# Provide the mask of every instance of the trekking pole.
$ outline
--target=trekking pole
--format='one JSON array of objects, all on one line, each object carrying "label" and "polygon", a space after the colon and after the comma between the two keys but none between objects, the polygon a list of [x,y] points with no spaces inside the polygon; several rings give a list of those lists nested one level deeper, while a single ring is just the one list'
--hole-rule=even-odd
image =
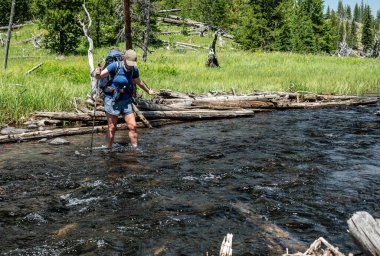
[{"label": "trekking pole", "polygon": [[[95,128],[95,121],[96,111],[97,97],[99,94],[99,79],[97,79],[96,84],[96,90],[94,100],[94,107],[93,116],[92,131],[91,140],[90,151],[92,154],[93,144],[93,139]],[[102,59],[103,58],[99,58],[98,63],[98,67],[101,67]]]}]

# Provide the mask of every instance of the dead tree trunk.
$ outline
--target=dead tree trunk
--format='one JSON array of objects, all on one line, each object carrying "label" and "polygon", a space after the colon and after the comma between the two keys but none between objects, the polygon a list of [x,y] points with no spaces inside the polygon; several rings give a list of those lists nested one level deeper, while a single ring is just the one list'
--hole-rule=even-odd
[{"label": "dead tree trunk", "polygon": [[131,49],[132,49],[133,45],[132,44],[132,33],[131,24],[130,5],[130,0],[124,0],[124,15],[125,27],[126,45],[126,50]]},{"label": "dead tree trunk", "polygon": [[6,70],[8,57],[10,41],[11,37],[11,33],[12,29],[14,14],[15,4],[15,0],[12,0],[11,9],[10,19],[9,23],[7,39],[5,52],[4,61],[4,65],[3,67],[4,71]]},{"label": "dead tree trunk", "polygon": [[217,30],[214,34],[214,38],[212,43],[209,48],[210,50],[208,55],[208,59],[206,63],[206,66],[209,67],[219,67],[219,65],[218,61],[216,57],[216,52],[215,47],[219,31]]},{"label": "dead tree trunk", "polygon": [[146,62],[147,58],[148,51],[149,35],[151,30],[150,19],[151,5],[151,1],[149,0],[144,0],[145,6],[144,11],[145,9],[145,13],[146,27],[144,31],[143,48],[143,55],[142,57],[144,62]]},{"label": "dead tree trunk", "polygon": [[380,36],[375,39],[375,43],[373,48],[372,57],[375,58],[380,58]]},{"label": "dead tree trunk", "polygon": [[[89,35],[89,30],[92,24],[92,20],[89,13],[86,8],[85,4],[82,4],[83,8],[85,12],[85,16],[84,21],[79,21],[82,26],[83,31],[87,39],[89,44],[88,53],[88,58],[90,69],[91,89],[91,96],[92,98],[96,98],[100,96],[100,90],[98,87],[97,79],[96,79],[94,74],[95,72],[95,68],[93,62],[93,52],[92,54],[93,48],[93,41],[91,37]],[[88,20],[88,24],[86,27],[86,17]]]}]

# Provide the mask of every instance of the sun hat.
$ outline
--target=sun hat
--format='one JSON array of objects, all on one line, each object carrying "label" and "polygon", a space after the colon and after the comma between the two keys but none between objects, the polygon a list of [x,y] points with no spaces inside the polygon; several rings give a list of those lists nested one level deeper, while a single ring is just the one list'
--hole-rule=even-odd
[{"label": "sun hat", "polygon": [[137,64],[137,56],[136,52],[130,49],[126,51],[124,57],[125,55],[125,61],[128,66],[136,66]]}]

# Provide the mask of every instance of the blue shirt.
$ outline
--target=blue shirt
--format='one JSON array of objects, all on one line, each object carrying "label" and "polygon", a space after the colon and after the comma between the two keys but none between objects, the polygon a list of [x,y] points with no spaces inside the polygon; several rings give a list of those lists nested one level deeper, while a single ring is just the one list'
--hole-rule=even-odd
[{"label": "blue shirt", "polygon": [[[114,62],[107,66],[107,70],[108,70],[112,78],[113,75],[114,77],[112,83],[112,87],[122,89],[124,88],[125,93],[121,94],[120,99],[121,100],[132,100],[133,95],[133,79],[138,78],[139,74],[137,66],[134,66],[132,69],[128,70],[124,67],[124,63],[122,62]],[[119,69],[118,73],[115,77],[117,70],[117,69]],[[106,95],[106,97],[111,97],[113,96]]]}]

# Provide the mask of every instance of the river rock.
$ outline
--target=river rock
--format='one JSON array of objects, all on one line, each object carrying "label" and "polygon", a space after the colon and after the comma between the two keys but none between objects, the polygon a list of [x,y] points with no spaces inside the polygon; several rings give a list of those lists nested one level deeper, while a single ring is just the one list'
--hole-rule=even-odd
[{"label": "river rock", "polygon": [[70,142],[62,138],[57,138],[53,139],[53,140],[49,142],[49,144],[54,145],[65,145],[70,144]]},{"label": "river rock", "polygon": [[6,127],[1,130],[1,134],[4,135],[16,134],[20,134],[28,132],[30,132],[26,129],[24,129],[12,127]]}]

